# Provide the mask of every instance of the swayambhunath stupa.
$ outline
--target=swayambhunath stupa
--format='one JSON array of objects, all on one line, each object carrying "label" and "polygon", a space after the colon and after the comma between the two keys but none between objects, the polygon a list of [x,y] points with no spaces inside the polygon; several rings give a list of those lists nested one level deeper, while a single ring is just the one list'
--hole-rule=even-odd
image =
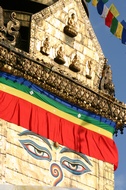
[{"label": "swayambhunath stupa", "polygon": [[[118,166],[118,150],[113,138],[119,131],[123,132],[126,122],[126,105],[115,97],[115,87],[112,78],[112,70],[97,38],[89,18],[90,13],[87,5],[91,0],[5,0],[1,0],[0,7],[0,169],[0,188],[8,190],[63,190],[67,189],[94,190],[114,190],[114,172]],[[107,1],[103,0],[96,0],[99,6],[100,15],[103,11],[103,7]],[[110,19],[108,11],[106,14],[106,22],[110,25]]]}]

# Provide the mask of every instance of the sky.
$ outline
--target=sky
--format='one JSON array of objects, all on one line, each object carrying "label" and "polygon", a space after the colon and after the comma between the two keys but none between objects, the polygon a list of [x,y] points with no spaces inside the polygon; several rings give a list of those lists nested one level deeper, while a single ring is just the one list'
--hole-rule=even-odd
[{"label": "sky", "polygon": [[[108,59],[108,63],[111,67],[112,71],[113,82],[115,86],[115,97],[119,100],[125,103],[126,103],[126,82],[125,78],[126,74],[126,45],[122,44],[121,40],[119,39],[110,32],[110,28],[105,25],[105,19],[101,18],[97,11],[97,8],[93,6],[91,2],[89,4],[88,2],[89,17],[94,30],[102,49],[105,56]],[[125,127],[124,133],[122,136],[118,131],[118,136],[114,138],[116,144],[118,149],[119,157],[119,164],[118,168],[115,172],[115,190],[126,190],[126,161],[125,163],[126,157],[126,150],[125,152],[126,144],[126,129]],[[126,20],[126,0],[120,0],[122,1],[116,0],[109,0],[105,5],[109,8],[111,4],[115,5],[120,14],[117,18],[117,19],[120,23],[122,20]]]}]

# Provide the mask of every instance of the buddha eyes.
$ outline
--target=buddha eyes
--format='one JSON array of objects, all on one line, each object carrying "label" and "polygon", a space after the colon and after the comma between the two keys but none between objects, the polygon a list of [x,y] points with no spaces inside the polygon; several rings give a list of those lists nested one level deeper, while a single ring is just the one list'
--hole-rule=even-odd
[{"label": "buddha eyes", "polygon": [[[25,150],[34,158],[38,160],[46,160],[50,162],[52,160],[52,156],[49,150],[45,147],[40,146],[33,141],[31,140],[26,139],[24,140],[19,140],[19,141],[22,145]],[[62,158],[61,156],[60,162],[61,166],[69,172],[75,175],[81,175],[83,174],[91,171],[85,163],[78,159],[70,159],[69,157],[63,156]],[[63,153],[62,150],[61,153]],[[91,165],[90,162],[89,165]]]},{"label": "buddha eyes", "polygon": [[38,145],[34,142],[30,140],[19,140],[21,144],[22,144],[24,148],[30,155],[36,159],[41,160],[46,160],[51,161],[52,157],[49,151],[44,147],[42,147]]},{"label": "buddha eyes", "polygon": [[62,157],[60,162],[63,168],[64,168],[70,172],[75,175],[80,175],[84,173],[90,172],[90,170],[82,161],[73,159],[73,160],[67,157]]}]

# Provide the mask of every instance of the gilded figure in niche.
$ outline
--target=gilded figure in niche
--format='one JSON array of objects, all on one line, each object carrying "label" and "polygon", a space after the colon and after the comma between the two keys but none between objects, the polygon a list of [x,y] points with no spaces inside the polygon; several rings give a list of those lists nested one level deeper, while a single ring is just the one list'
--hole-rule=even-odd
[{"label": "gilded figure in niche", "polygon": [[43,44],[40,50],[42,54],[47,55],[51,54],[50,53],[50,44],[49,37],[46,37],[44,41],[43,40]]},{"label": "gilded figure in niche", "polygon": [[91,60],[88,60],[86,63],[86,76],[89,80],[90,79],[92,78],[91,73],[91,68],[92,70],[91,66],[92,64]]},{"label": "gilded figure in niche", "polygon": [[73,37],[77,36],[78,32],[77,31],[77,18],[75,13],[72,13],[68,18],[67,24],[64,28],[64,33],[71,37]]},{"label": "gilded figure in niche", "polygon": [[79,72],[80,70],[79,62],[77,54],[75,54],[70,65],[69,64],[69,69],[75,72]]},{"label": "gilded figure in niche", "polygon": [[77,27],[74,25],[76,24],[75,17],[75,13],[72,13],[70,17],[68,19],[68,25],[73,28]]},{"label": "gilded figure in niche", "polygon": [[55,58],[54,57],[54,61],[60,64],[64,64],[65,62],[65,58],[64,51],[62,46],[61,45],[57,51],[57,54]]}]

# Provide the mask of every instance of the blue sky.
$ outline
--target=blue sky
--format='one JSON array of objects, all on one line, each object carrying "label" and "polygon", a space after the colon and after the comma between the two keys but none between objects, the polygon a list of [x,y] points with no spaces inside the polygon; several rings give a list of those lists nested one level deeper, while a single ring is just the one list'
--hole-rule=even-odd
[{"label": "blue sky", "polygon": [[[105,24],[105,19],[101,18],[97,11],[97,8],[91,5],[93,4],[89,3],[88,2],[88,7],[90,16],[90,20],[92,24],[94,30],[101,46],[104,54],[107,59],[108,57],[108,62],[111,66],[113,77],[113,82],[115,86],[115,97],[119,100],[125,103],[126,103],[126,78],[125,80],[126,72],[126,45],[122,44],[121,40],[116,37],[110,32],[110,28],[108,28]],[[126,161],[125,163],[126,158],[126,154],[125,150],[126,144],[126,128],[123,135],[118,134],[118,137],[114,137],[118,150],[119,154],[119,166],[117,170],[115,172],[115,190],[125,190],[126,188]],[[121,0],[121,2],[118,0],[109,0],[106,4],[106,5],[109,9],[109,6],[113,3],[116,7],[120,14],[117,18],[120,23],[122,20],[126,20],[126,0]]]}]

